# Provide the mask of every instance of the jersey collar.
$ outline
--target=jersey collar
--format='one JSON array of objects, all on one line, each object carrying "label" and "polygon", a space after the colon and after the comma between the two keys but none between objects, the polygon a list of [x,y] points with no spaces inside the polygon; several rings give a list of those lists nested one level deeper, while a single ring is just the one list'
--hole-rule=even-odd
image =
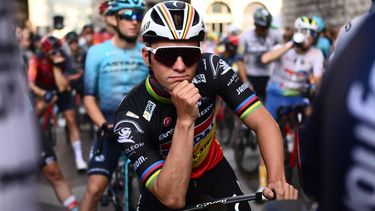
[{"label": "jersey collar", "polygon": [[146,80],[146,82],[145,84],[147,92],[154,98],[159,101],[163,103],[170,104],[172,103],[171,99],[171,95],[166,91],[162,88],[162,86],[153,78],[154,77],[149,75]]}]

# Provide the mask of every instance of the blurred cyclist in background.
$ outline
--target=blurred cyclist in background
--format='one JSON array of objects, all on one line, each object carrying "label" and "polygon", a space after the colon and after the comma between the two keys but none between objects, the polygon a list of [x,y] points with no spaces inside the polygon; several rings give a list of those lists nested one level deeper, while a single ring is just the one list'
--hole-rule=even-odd
[{"label": "blurred cyclist in background", "polygon": [[326,59],[330,56],[332,43],[331,44],[332,41],[325,35],[326,27],[325,22],[322,17],[318,16],[312,16],[312,19],[317,23],[318,27],[317,31],[318,35],[316,36],[315,37],[313,41],[313,45],[322,51],[323,54],[325,59]]},{"label": "blurred cyclist in background", "polygon": [[97,44],[101,43],[112,38],[114,33],[113,28],[109,25],[107,20],[109,13],[108,15],[109,0],[105,0],[107,1],[102,2],[99,7],[99,13],[105,25],[99,32],[95,34],[94,39],[94,43]]},{"label": "blurred cyclist in background", "polygon": [[275,119],[277,119],[277,109],[281,106],[289,106],[308,103],[308,96],[311,85],[319,85],[320,80],[323,73],[323,68],[324,58],[321,51],[313,46],[313,39],[317,36],[318,26],[314,19],[306,16],[303,16],[296,19],[295,24],[296,34],[294,32],[293,41],[288,42],[282,46],[266,53],[262,57],[262,62],[267,63],[274,61],[278,61],[275,65],[275,69],[271,76],[270,80],[267,86],[267,90],[266,107]]},{"label": "blurred cyclist in background", "polygon": [[28,73],[29,79],[29,85],[35,97],[35,108],[38,116],[41,114],[52,100],[57,97],[56,103],[59,110],[62,114],[67,123],[69,135],[68,134],[75,157],[75,163],[78,171],[83,171],[87,169],[87,165],[83,157],[80,136],[80,132],[76,120],[75,104],[69,83],[64,74],[69,69],[68,58],[66,54],[62,49],[61,41],[55,37],[51,36],[47,36],[42,39],[42,50],[38,53],[30,60]]},{"label": "blurred cyclist in background", "polygon": [[[145,79],[149,72],[147,66],[143,64],[141,52],[143,45],[137,41],[145,7],[144,1],[115,0],[110,2],[109,6],[106,12],[108,24],[114,29],[115,33],[113,38],[100,44],[96,45],[89,49],[86,61],[84,77],[84,104],[87,112],[91,119],[101,132],[106,133],[113,133],[113,122],[114,114],[123,97],[127,95],[130,90],[140,82]],[[108,138],[103,140],[103,144],[101,154],[96,154],[98,139],[95,140],[90,156],[89,175],[87,187],[80,209],[85,211],[88,210],[95,210],[98,202],[101,196],[108,184],[113,172],[117,165],[122,149],[116,141]]]},{"label": "blurred cyclist in background", "polygon": [[271,49],[275,45],[283,42],[281,34],[276,31],[277,30],[270,29],[272,22],[272,16],[268,10],[264,8],[258,8],[254,13],[254,21],[255,29],[249,31],[242,34],[239,44],[238,51],[239,60],[238,62],[239,74],[242,80],[250,84],[253,88],[256,94],[264,101],[265,95],[265,91],[266,87],[271,71],[271,66],[268,64],[263,64],[260,59],[262,55]]},{"label": "blurred cyclist in background", "polygon": [[66,33],[64,40],[65,38],[65,43],[67,46],[67,56],[69,57],[70,67],[67,71],[66,73],[67,79],[72,89],[81,97],[83,96],[83,75],[86,56],[86,52],[78,45],[79,37],[77,33],[73,31]]}]

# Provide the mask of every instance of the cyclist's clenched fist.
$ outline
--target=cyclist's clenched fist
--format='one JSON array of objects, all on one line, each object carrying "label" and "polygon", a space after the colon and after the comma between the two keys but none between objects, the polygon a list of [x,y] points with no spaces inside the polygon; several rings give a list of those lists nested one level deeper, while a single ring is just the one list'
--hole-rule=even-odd
[{"label": "cyclist's clenched fist", "polygon": [[199,114],[199,110],[197,104],[200,99],[201,99],[201,95],[199,93],[198,88],[195,87],[193,83],[189,83],[189,82],[185,80],[181,82],[173,89],[171,93],[171,97],[172,101],[176,108],[176,112],[178,117],[182,120],[185,120],[194,122],[196,118],[198,118]]}]

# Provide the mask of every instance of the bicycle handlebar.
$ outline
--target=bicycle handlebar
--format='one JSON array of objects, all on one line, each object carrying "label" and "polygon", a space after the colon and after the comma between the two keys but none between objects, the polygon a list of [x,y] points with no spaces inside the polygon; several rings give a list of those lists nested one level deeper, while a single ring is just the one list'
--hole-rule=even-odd
[{"label": "bicycle handlebar", "polygon": [[226,204],[227,205],[239,202],[248,201],[255,201],[259,202],[263,201],[261,192],[257,192],[253,194],[242,195],[230,197],[223,198],[206,202],[198,204],[195,205],[187,208],[181,209],[178,211],[186,211],[205,210],[227,210]]},{"label": "bicycle handlebar", "polygon": [[103,123],[103,124],[98,130],[96,136],[97,134],[97,144],[95,152],[96,157],[97,156],[102,154],[103,147],[104,141],[105,140],[113,140],[115,136],[114,137],[113,127],[109,127],[107,123]]}]

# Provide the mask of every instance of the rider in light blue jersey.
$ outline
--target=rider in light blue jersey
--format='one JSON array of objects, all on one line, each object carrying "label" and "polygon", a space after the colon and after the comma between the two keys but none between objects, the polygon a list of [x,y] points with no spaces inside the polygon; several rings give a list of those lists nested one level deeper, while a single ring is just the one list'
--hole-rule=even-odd
[{"label": "rider in light blue jersey", "polygon": [[[126,96],[133,87],[145,79],[149,72],[148,67],[144,65],[141,52],[144,46],[136,41],[138,37],[145,7],[144,2],[139,0],[113,0],[108,2],[108,6],[103,13],[106,17],[107,24],[112,27],[115,34],[112,39],[98,45],[94,46],[89,49],[86,61],[84,79],[84,104],[87,112],[91,119],[99,128],[99,133],[104,133],[113,131],[113,117],[116,110],[124,96]],[[95,142],[91,155],[88,174],[89,174],[87,189],[79,210],[96,210],[97,203],[108,184],[113,171],[116,167],[121,153],[121,147],[117,142],[107,138],[100,138],[103,144],[100,155],[96,149],[97,145]]]},{"label": "rider in light blue jersey", "polygon": [[135,43],[135,47],[130,49],[125,49],[115,46],[112,40],[108,40],[101,44],[94,46],[89,49],[86,63],[84,96],[90,95],[95,96],[99,99],[99,106],[107,122],[112,122],[113,115],[124,96],[136,85],[141,81],[144,80],[148,73],[148,68],[143,63],[142,57],[140,53],[144,45],[140,43]]}]

